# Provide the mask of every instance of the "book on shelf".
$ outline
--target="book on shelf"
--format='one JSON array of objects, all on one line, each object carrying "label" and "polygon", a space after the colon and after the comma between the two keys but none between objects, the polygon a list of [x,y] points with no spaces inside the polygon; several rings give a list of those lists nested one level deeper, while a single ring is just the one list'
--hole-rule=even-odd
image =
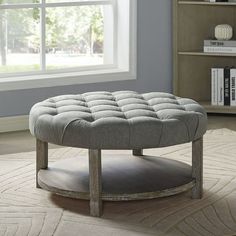
[{"label": "book on shelf", "polygon": [[231,69],[230,72],[230,105],[232,106],[236,106],[236,69]]},{"label": "book on shelf", "polygon": [[209,53],[234,53],[232,54],[236,53],[236,46],[234,47],[213,46],[204,46],[204,52]]},{"label": "book on shelf", "polygon": [[216,105],[223,106],[224,106],[224,69],[222,68],[218,68],[217,79],[218,84],[217,88],[218,86],[217,96],[218,100],[218,104]]},{"label": "book on shelf", "polygon": [[212,68],[211,71],[211,104],[214,105],[218,105],[217,90],[218,92],[218,83],[217,79],[218,75],[217,77],[218,69],[216,68]]},{"label": "book on shelf", "polygon": [[231,67],[226,67],[224,68],[212,68],[211,71],[211,103],[212,105],[225,106],[236,106],[236,69]]},{"label": "book on shelf", "polygon": [[224,106],[224,69],[222,68],[212,68],[211,71],[211,104],[213,105]]},{"label": "book on shelf", "polygon": [[236,47],[236,40],[204,40],[204,46],[207,47]]},{"label": "book on shelf", "polygon": [[224,105],[226,106],[230,106],[230,72],[231,68],[229,67],[225,67],[224,72]]}]

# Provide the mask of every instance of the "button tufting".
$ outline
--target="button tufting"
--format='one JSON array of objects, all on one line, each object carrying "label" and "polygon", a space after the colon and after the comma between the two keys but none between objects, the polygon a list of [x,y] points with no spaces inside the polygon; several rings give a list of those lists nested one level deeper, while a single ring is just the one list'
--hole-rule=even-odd
[{"label": "button tufting", "polygon": [[194,140],[204,134],[206,130],[207,117],[203,108],[197,103],[190,99],[176,97],[172,94],[155,92],[142,94],[131,91],[118,91],[113,93],[107,92],[92,92],[76,95],[63,95],[48,99],[33,106],[30,113],[30,131],[38,138],[50,142],[63,145],[80,147],[93,148],[114,149],[119,148],[148,148],[172,145]]}]

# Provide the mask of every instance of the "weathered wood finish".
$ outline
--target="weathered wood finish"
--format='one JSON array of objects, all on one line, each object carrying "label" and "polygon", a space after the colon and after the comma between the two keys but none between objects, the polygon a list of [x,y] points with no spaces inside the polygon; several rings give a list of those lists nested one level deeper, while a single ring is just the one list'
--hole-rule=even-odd
[{"label": "weathered wood finish", "polygon": [[[89,162],[84,158],[75,158],[58,161],[50,166],[48,170],[48,144],[40,140],[37,140],[37,186],[60,195],[74,198],[90,200],[90,215],[98,217],[102,215],[102,200],[115,201],[124,201],[150,199],[174,195],[188,190],[192,188],[192,199],[201,199],[203,192],[203,137],[192,143],[192,167],[184,163],[159,157],[143,156],[143,158],[125,158],[124,155],[112,156],[108,155],[104,160],[103,164],[104,168],[103,172],[104,178],[102,187],[102,177],[101,150],[89,150]],[[140,156],[143,150],[133,150],[133,154]],[[157,165],[159,171],[156,171]]]},{"label": "weathered wood finish", "polygon": [[[195,180],[192,180],[192,181],[186,184],[184,184],[180,186],[168,189],[157,191],[150,192],[146,192],[134,194],[118,194],[102,193],[102,200],[115,202],[116,201],[131,201],[142,200],[153,199],[171,196],[185,192],[191,189],[192,189],[195,184]],[[66,197],[85,200],[90,200],[90,194],[89,192],[83,193],[85,192],[78,192],[66,190],[60,188],[54,187],[44,182],[39,179],[39,183],[42,188],[53,193]],[[39,173],[43,176],[45,174],[43,170],[42,169]]]},{"label": "weathered wood finish", "polygon": [[192,189],[192,198],[194,199],[198,199],[202,198],[203,192],[203,138],[201,138],[197,140],[192,142],[192,176],[196,181],[195,185]]},{"label": "weathered wood finish", "polygon": [[230,108],[229,110],[228,106],[215,106],[210,104],[212,103],[208,102],[201,102],[200,104],[204,107],[208,114],[209,113],[214,113],[229,114],[236,114],[236,107],[234,106],[230,107]]},{"label": "weathered wood finish", "polygon": [[39,184],[38,183],[38,173],[40,169],[47,169],[48,165],[48,143],[42,141],[38,139],[36,141],[36,187],[39,188],[40,188]]},{"label": "weathered wood finish", "polygon": [[[113,154],[115,155],[103,154],[102,173],[103,178],[102,183],[102,200],[111,201],[118,201],[141,200],[169,196],[189,190],[195,185],[195,181],[192,177],[192,166],[171,159],[153,156],[133,157],[131,155],[121,154]],[[82,156],[58,161],[51,164],[49,169],[45,170],[40,170],[39,175],[39,183],[42,188],[61,195],[81,199],[90,199],[89,172],[89,167],[86,157]]]},{"label": "weathered wood finish", "polygon": [[143,156],[143,149],[134,149],[133,151],[133,155],[136,156]]},{"label": "weathered wood finish", "polygon": [[97,217],[101,216],[102,212],[102,186],[101,167],[101,150],[94,150],[90,149],[89,152],[89,172],[90,180],[89,184],[90,188],[90,214],[93,216]]}]

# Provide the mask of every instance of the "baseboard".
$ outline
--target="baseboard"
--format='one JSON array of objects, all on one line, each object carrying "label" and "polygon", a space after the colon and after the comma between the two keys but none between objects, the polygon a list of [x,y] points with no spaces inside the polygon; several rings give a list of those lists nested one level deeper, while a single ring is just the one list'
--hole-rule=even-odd
[{"label": "baseboard", "polygon": [[0,117],[0,133],[7,132],[20,131],[24,130],[28,130],[29,128],[29,116],[27,115],[23,116],[7,117]]}]

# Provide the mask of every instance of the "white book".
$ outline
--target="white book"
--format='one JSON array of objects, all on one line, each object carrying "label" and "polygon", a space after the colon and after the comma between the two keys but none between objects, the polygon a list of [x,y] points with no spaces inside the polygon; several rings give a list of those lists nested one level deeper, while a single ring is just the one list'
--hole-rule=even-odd
[{"label": "white book", "polygon": [[219,68],[217,69],[218,73],[216,74],[218,74],[217,78],[218,86],[217,85],[218,89],[218,97],[217,95],[218,99],[217,98],[218,102],[219,107],[220,106],[224,106],[224,70],[223,68]]},{"label": "white book", "polygon": [[236,47],[236,40],[204,40],[204,46],[207,47]]},{"label": "white book", "polygon": [[230,99],[231,97],[230,105],[232,106],[236,106],[236,69],[231,69],[230,74],[231,74],[230,79]]},{"label": "white book", "polygon": [[236,53],[236,47],[225,47],[209,46],[204,46],[204,52],[209,53]]},{"label": "white book", "polygon": [[212,68],[211,71],[211,104],[214,105],[218,105],[218,100],[217,96],[218,90],[217,86],[218,86],[217,78],[218,70],[217,68]]}]

